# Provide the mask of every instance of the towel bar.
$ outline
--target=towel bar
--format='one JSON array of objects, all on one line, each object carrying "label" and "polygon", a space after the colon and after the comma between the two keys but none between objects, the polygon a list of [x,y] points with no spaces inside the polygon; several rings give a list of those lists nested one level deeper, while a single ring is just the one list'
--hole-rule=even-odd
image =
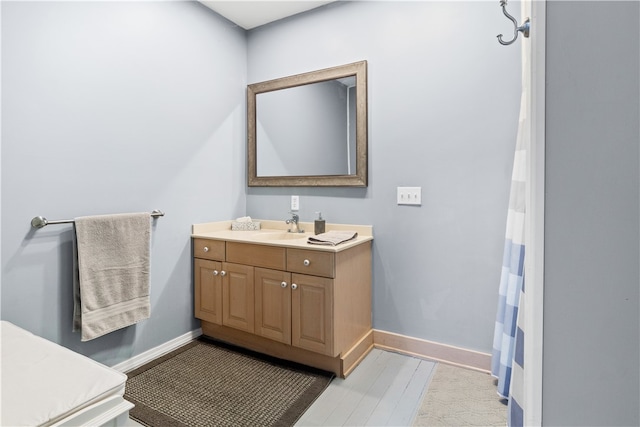
[{"label": "towel bar", "polygon": [[[74,221],[73,219],[67,220],[48,220],[41,216],[36,216],[31,221],[31,226],[35,228],[42,228],[50,224],[54,224],[73,223]],[[153,210],[150,215],[152,217],[158,217],[165,216],[163,212],[159,210]]]}]

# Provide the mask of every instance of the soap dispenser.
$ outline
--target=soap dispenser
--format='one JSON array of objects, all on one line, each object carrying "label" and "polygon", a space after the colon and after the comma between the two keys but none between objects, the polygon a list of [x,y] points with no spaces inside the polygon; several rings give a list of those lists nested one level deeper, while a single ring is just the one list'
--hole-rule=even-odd
[{"label": "soap dispenser", "polygon": [[315,235],[321,234],[325,232],[325,221],[322,217],[322,216],[321,212],[315,212],[318,216],[316,220],[314,222],[314,229]]}]

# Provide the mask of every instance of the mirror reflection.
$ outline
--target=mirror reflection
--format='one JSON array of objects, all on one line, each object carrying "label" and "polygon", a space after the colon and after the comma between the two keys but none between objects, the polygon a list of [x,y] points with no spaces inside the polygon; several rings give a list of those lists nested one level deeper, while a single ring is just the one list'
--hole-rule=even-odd
[{"label": "mirror reflection", "polygon": [[248,118],[248,186],[367,186],[367,113],[366,60],[356,63],[249,85],[247,94]]},{"label": "mirror reflection", "polygon": [[342,79],[337,79],[263,93],[256,96],[256,142],[257,176],[344,175],[354,175],[356,170],[355,159],[355,117],[355,76]]}]

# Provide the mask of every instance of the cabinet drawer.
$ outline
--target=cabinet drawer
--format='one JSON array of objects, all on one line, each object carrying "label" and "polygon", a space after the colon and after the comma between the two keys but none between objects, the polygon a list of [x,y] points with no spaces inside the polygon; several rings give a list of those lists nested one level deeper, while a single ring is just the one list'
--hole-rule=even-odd
[{"label": "cabinet drawer", "polygon": [[286,255],[285,248],[276,246],[271,246],[250,244],[233,242],[227,242],[226,253],[226,260],[229,262],[267,268],[280,270],[284,270],[286,265],[285,259]]},{"label": "cabinet drawer", "polygon": [[287,271],[318,276],[322,276],[332,278],[334,277],[334,253],[330,252],[287,248]]},{"label": "cabinet drawer", "polygon": [[200,239],[196,238],[194,241],[194,258],[200,258],[214,260],[225,261],[225,242],[221,241],[204,239]]}]

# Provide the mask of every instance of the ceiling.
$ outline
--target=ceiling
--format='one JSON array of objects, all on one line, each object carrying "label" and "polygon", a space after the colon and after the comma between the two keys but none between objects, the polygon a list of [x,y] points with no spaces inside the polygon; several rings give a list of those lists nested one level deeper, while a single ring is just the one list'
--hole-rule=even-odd
[{"label": "ceiling", "polygon": [[201,3],[243,28],[247,30],[315,8],[336,1],[288,0],[281,1],[263,0],[256,0],[252,1],[246,0],[225,1],[219,0],[200,0]]}]

